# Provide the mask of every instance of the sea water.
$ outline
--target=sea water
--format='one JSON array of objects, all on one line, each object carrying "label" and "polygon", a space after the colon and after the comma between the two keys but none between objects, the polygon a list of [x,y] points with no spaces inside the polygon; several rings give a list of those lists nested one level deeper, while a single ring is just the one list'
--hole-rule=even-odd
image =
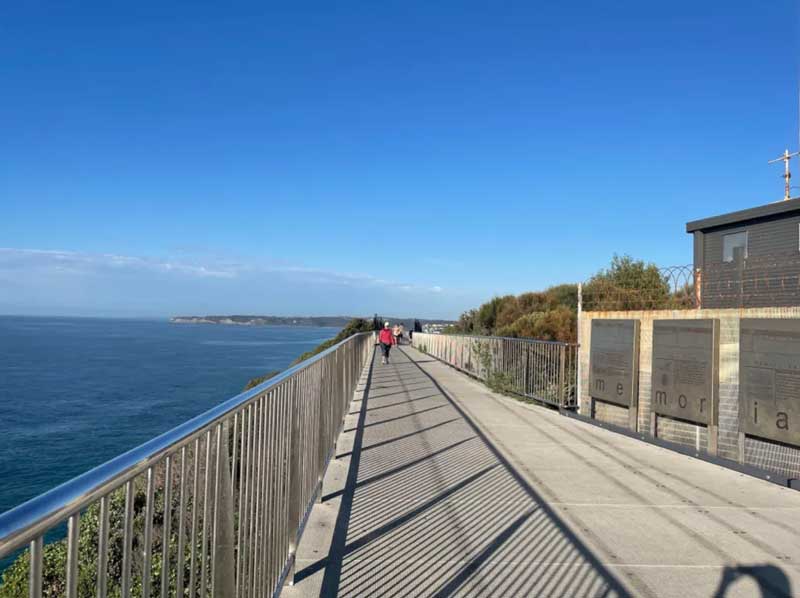
[{"label": "sea water", "polygon": [[336,335],[339,329],[279,326],[239,326],[196,324],[174,324],[164,320],[20,317],[0,316],[0,513],[86,471],[170,429],[241,392],[248,379],[287,367],[297,356]]}]

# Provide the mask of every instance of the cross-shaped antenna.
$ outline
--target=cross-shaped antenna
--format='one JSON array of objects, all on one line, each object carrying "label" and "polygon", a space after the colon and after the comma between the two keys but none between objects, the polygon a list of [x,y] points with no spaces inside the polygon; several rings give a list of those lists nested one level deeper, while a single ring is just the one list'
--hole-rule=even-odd
[{"label": "cross-shaped antenna", "polygon": [[782,176],[785,180],[785,195],[784,200],[790,200],[790,181],[791,177],[790,168],[790,158],[800,155],[800,152],[790,153],[787,148],[781,157],[769,161],[770,164],[780,162],[778,161],[783,161],[785,165],[785,174]]}]

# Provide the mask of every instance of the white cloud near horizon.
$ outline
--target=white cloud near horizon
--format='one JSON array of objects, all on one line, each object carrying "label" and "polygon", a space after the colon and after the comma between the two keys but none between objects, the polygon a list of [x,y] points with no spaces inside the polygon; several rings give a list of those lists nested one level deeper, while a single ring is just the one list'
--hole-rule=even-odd
[{"label": "white cloud near horizon", "polygon": [[236,260],[205,257],[200,259],[185,255],[178,257],[150,257],[44,249],[0,248],[0,312],[64,315],[167,315],[177,313],[230,313],[246,311],[279,315],[315,315],[360,314],[377,312],[424,317],[454,317],[471,305],[461,292],[448,290],[438,285],[426,285],[403,281],[393,281],[363,273],[339,272],[272,260]]}]

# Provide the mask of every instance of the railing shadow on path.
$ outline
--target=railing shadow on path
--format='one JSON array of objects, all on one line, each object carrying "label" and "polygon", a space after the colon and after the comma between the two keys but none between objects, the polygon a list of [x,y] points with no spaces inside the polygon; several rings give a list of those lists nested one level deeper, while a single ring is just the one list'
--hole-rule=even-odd
[{"label": "railing shadow on path", "polygon": [[539,494],[430,375],[401,351],[394,351],[389,366],[373,359],[360,406],[345,489],[324,498],[341,495],[341,502],[328,555],[295,573],[296,583],[324,569],[321,596],[408,595],[445,596],[457,595],[484,596],[632,596],[621,582],[566,525]]}]

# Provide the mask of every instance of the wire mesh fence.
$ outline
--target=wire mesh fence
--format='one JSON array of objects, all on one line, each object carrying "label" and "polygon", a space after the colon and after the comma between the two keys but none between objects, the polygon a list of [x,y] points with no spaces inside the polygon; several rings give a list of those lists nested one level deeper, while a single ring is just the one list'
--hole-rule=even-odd
[{"label": "wire mesh fence", "polygon": [[706,267],[697,273],[698,285],[702,290],[700,298],[700,306],[704,308],[777,307],[800,305],[800,255],[793,253],[747,257],[729,262],[724,262]]},{"label": "wire mesh fence", "polygon": [[583,309],[587,311],[622,311],[667,309],[781,307],[800,305],[800,254],[792,253],[745,257],[735,260],[706,265],[702,268],[696,268],[692,265],[682,265],[657,268],[657,274],[619,279],[612,277],[597,276],[582,285]]},{"label": "wire mesh fence", "polygon": [[695,274],[693,265],[681,265],[659,268],[653,275],[640,277],[628,280],[617,280],[601,277],[595,277],[582,285],[582,303],[584,311],[618,311],[672,309],[690,309],[698,306],[698,298],[695,289]]}]

